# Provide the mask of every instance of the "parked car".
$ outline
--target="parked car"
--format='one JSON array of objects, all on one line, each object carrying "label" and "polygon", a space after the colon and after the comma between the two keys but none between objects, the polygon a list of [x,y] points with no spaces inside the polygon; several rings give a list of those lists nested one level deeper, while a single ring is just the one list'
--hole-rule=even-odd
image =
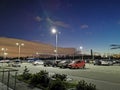
[{"label": "parked car", "polygon": [[47,66],[53,66],[54,62],[51,60],[45,60],[44,63],[45,68]]},{"label": "parked car", "polygon": [[116,64],[120,64],[120,60],[116,60]]},{"label": "parked car", "polygon": [[94,61],[94,65],[113,65],[114,64],[113,60],[106,59],[102,59],[100,60],[96,60]]},{"label": "parked car", "polygon": [[27,62],[30,63],[34,62],[35,60],[36,62],[36,58],[27,58]]},{"label": "parked car", "polygon": [[0,60],[0,63],[9,63],[11,61],[9,60]]},{"label": "parked car", "polygon": [[63,68],[68,68],[68,64],[72,62],[72,60],[64,60],[58,63],[58,67]]},{"label": "parked car", "polygon": [[93,64],[96,65],[101,65],[101,60],[97,59],[95,60],[94,60]]},{"label": "parked car", "polygon": [[53,63],[52,67],[53,66],[54,67],[58,67],[58,64],[62,61],[60,60],[54,60]]},{"label": "parked car", "polygon": [[110,60],[105,59],[101,60],[101,65],[113,65],[113,62]]},{"label": "parked car", "polygon": [[34,65],[43,65],[45,63],[41,60],[37,60],[32,63]]},{"label": "parked car", "polygon": [[34,60],[28,60],[28,63],[30,63],[34,62]]},{"label": "parked car", "polygon": [[68,63],[68,68],[72,69],[73,68],[85,68],[85,61],[83,60],[74,60],[76,61],[72,61],[69,65]]},{"label": "parked car", "polygon": [[17,59],[13,61],[12,66],[13,67],[21,67],[21,60]]}]

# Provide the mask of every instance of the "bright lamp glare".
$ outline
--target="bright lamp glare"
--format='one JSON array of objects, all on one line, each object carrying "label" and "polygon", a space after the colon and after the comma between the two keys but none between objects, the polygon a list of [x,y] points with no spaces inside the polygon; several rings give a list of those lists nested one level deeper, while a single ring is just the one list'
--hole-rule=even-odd
[{"label": "bright lamp glare", "polygon": [[52,29],[52,33],[55,34],[57,32],[56,29]]},{"label": "bright lamp glare", "polygon": [[16,45],[19,45],[19,43],[16,43]]},{"label": "bright lamp glare", "polygon": [[80,47],[81,51],[83,48],[81,45]]},{"label": "bright lamp glare", "polygon": [[24,46],[24,43],[20,44],[23,46]]}]

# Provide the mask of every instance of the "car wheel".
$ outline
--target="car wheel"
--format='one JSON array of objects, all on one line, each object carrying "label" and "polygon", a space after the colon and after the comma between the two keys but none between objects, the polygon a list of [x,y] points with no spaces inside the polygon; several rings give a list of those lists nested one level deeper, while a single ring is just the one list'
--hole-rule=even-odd
[{"label": "car wheel", "polygon": [[85,65],[81,68],[84,69],[85,69]]},{"label": "car wheel", "polygon": [[69,67],[69,69],[72,69],[72,67]]}]

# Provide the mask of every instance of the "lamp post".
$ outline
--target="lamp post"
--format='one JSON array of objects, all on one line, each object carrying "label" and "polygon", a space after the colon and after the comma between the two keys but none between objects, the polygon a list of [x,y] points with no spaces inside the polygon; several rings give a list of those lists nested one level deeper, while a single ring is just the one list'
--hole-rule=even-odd
[{"label": "lamp post", "polygon": [[56,55],[56,61],[57,59],[58,51],[57,47],[58,41],[58,31],[56,29],[52,29],[52,33],[56,35],[56,46],[54,52],[56,53],[55,57]]},{"label": "lamp post", "polygon": [[82,53],[83,48],[84,47],[80,46],[81,56],[82,54],[82,61],[83,59],[83,51]]},{"label": "lamp post", "polygon": [[24,43],[16,43],[16,44],[18,47],[18,59],[20,59],[21,47],[22,46],[24,46]]},{"label": "lamp post", "polygon": [[36,55],[38,56],[36,56],[39,61],[39,59],[40,53],[38,52],[36,52]]},{"label": "lamp post", "polygon": [[0,49],[3,51],[3,56],[5,60],[6,58],[6,57],[8,53],[5,52],[9,49],[5,48]]}]

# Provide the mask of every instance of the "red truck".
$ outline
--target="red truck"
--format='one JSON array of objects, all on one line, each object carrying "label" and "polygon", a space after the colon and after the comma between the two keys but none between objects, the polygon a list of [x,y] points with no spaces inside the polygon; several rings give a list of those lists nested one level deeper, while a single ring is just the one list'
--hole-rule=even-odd
[{"label": "red truck", "polygon": [[73,68],[85,68],[85,61],[83,60],[74,60],[76,61],[72,61],[72,63],[68,64],[68,68],[72,69]]}]

